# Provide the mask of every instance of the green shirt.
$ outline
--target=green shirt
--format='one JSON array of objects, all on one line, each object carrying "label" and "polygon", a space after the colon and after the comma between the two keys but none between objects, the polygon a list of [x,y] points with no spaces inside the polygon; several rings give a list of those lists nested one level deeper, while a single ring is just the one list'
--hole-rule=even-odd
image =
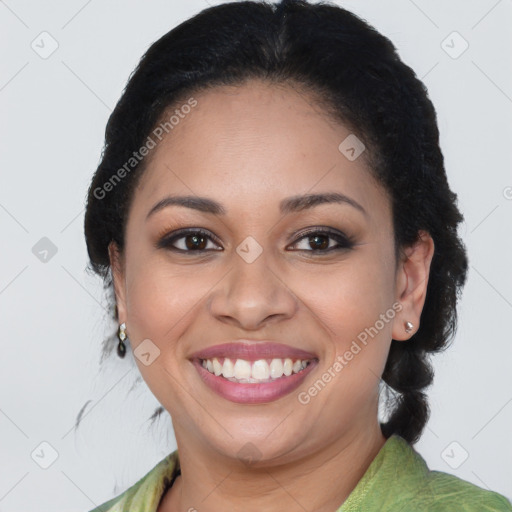
[{"label": "green shirt", "polygon": [[[484,489],[450,474],[438,471],[431,471],[422,457],[408,442],[398,435],[392,435],[385,443],[347,499],[335,512],[437,512],[446,511],[469,512],[512,512],[512,503],[501,494]],[[143,477],[119,496],[108,501],[89,512],[155,512],[166,490],[180,473],[178,452],[174,451],[163,459]]]}]

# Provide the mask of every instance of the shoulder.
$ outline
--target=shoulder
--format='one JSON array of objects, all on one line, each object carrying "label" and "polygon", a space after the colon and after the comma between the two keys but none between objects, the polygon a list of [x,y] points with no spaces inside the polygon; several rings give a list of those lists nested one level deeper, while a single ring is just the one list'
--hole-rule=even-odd
[{"label": "shoulder", "polygon": [[408,487],[412,500],[418,502],[418,510],[424,510],[430,512],[442,512],[456,510],[462,512],[512,512],[512,504],[506,497],[496,492],[484,489],[470,482],[448,473],[429,469],[424,459],[407,441],[399,436],[394,436],[394,442],[400,447],[397,448],[398,458],[404,469],[402,473],[403,480],[409,483]]},{"label": "shoulder", "polygon": [[375,510],[382,512],[451,512],[455,510],[459,512],[512,512],[512,505],[506,497],[496,492],[487,490],[451,474],[440,471],[430,470],[424,458],[403,438],[394,434],[387,440],[361,480],[338,512],[367,512]]},{"label": "shoulder", "polygon": [[430,496],[430,502],[428,510],[432,512],[438,512],[456,510],[463,512],[512,512],[512,504],[505,496],[493,491],[484,489],[467,481],[453,475],[439,471],[428,471],[427,478],[426,487]]},{"label": "shoulder", "polygon": [[172,484],[179,471],[179,462],[177,450],[160,461],[147,473],[130,487],[121,494],[96,507],[88,512],[126,512],[134,510],[143,510],[146,512],[156,512],[159,503],[161,498],[168,486]]}]

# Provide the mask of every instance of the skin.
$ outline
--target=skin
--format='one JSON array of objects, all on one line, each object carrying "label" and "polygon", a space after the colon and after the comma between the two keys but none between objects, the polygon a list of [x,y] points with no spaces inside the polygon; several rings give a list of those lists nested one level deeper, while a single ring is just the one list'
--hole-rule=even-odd
[{"label": "skin", "polygon": [[[392,339],[406,342],[416,332],[425,299],[434,243],[424,231],[419,242],[405,250],[399,262],[395,261],[390,200],[384,189],[373,180],[363,156],[351,162],[337,148],[351,132],[344,126],[329,119],[305,92],[253,80],[239,87],[220,87],[195,95],[198,105],[151,151],[149,164],[133,197],[126,228],[125,249],[121,254],[114,242],[109,246],[120,322],[125,322],[132,349],[148,338],[161,352],[149,366],[134,358],[147,385],[172,418],[183,473],[161,501],[158,511],[281,510],[335,511],[346,499],[386,441],[378,425],[378,388]],[[217,395],[204,384],[187,357],[202,348],[241,338],[279,341],[317,354],[319,362],[299,389],[269,404],[236,404]],[[306,406],[298,402],[298,393],[308,389],[351,345],[356,336],[374,323],[397,302],[402,308]],[[168,233],[184,227],[206,229],[219,239],[208,240],[205,253],[180,254],[167,248],[154,248],[157,241]],[[364,207],[366,215],[348,204],[325,204],[286,215],[279,213],[278,203],[288,196],[335,191],[347,195]],[[145,220],[150,207],[169,194],[206,196],[220,202],[228,212],[221,217],[179,206],[168,206]],[[355,246],[337,251],[312,253],[320,244],[309,243],[302,233],[309,227],[331,228],[353,238]],[[236,248],[248,235],[255,239],[264,252],[250,264],[236,253]],[[247,465],[237,453],[250,442],[258,449],[257,461]],[[413,322],[413,332],[405,333],[404,321]],[[174,241],[176,247],[186,249],[185,238]],[[332,247],[338,244],[334,238],[321,239]]]}]

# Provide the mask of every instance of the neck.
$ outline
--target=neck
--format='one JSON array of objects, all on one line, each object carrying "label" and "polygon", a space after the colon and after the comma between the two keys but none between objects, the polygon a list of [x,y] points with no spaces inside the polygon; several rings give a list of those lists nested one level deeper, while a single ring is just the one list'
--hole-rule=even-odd
[{"label": "neck", "polygon": [[229,509],[249,512],[263,510],[270,512],[286,509],[291,512],[309,510],[320,512],[331,512],[338,509],[350,494],[386,441],[377,423],[366,430],[360,430],[355,434],[349,434],[309,456],[278,466],[255,467],[245,466],[238,461],[226,460],[207,450],[198,448],[196,443],[181,443],[176,430],[180,457],[181,474],[164,497],[158,512],[194,511],[209,512]]}]

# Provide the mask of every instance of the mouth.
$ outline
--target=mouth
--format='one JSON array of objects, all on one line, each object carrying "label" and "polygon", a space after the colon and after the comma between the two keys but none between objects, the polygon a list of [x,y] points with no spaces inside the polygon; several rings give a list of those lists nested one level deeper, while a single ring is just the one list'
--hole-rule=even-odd
[{"label": "mouth", "polygon": [[203,382],[218,395],[232,402],[247,404],[258,404],[271,402],[283,397],[294,391],[299,386],[318,363],[318,358],[313,354],[281,344],[261,342],[253,343],[229,343],[209,348],[193,355],[190,359]]}]

